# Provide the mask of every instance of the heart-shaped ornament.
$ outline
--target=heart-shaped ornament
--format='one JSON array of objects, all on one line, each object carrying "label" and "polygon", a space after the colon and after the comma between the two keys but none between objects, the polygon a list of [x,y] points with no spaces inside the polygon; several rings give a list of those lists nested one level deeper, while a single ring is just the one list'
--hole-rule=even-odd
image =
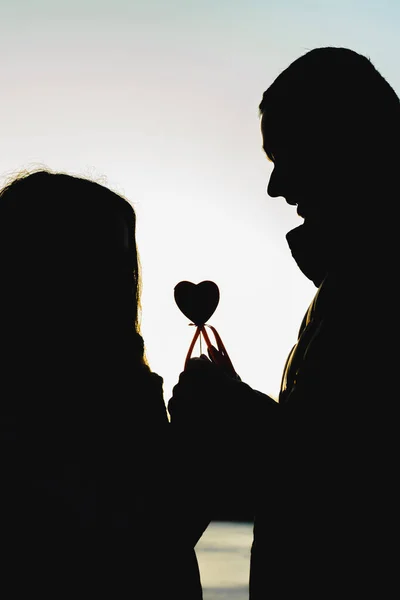
[{"label": "heart-shaped ornament", "polygon": [[175,301],[181,312],[197,326],[205,324],[215,311],[219,302],[220,295],[218,286],[214,282],[206,280],[197,284],[187,281],[182,281],[175,286],[174,291],[174,295]]}]

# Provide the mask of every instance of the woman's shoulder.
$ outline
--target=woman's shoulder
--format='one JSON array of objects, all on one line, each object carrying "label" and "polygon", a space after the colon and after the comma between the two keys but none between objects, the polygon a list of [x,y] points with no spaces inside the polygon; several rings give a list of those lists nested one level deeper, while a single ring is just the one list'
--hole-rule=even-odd
[{"label": "woman's shoulder", "polygon": [[141,419],[144,425],[144,419],[148,420],[150,424],[168,424],[168,419],[166,407],[164,399],[163,384],[163,378],[157,373],[151,370],[148,365],[142,364],[139,368],[135,369],[132,375],[132,384],[131,388],[134,396],[135,396],[134,405],[135,414]]}]

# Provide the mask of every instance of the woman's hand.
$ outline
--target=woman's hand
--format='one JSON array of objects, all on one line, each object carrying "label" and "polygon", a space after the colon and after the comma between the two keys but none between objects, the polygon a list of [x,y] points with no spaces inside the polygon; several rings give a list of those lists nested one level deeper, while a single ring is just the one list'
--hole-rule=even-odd
[{"label": "woman's hand", "polygon": [[171,417],[171,421],[177,424],[182,423],[186,427],[203,427],[207,421],[210,427],[219,426],[226,420],[225,412],[229,404],[228,396],[230,396],[232,384],[236,380],[226,374],[223,367],[216,364],[204,355],[200,357],[190,359],[184,371],[180,374],[178,383],[173,387],[173,394],[168,404],[168,410]]}]

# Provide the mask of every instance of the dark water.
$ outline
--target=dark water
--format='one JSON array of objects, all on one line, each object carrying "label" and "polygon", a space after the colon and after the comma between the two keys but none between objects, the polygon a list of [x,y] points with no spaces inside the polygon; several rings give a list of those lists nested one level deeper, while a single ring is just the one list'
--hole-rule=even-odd
[{"label": "dark water", "polygon": [[196,546],[196,553],[199,564],[203,589],[203,600],[248,600],[248,589],[249,569],[253,524],[249,523],[217,522],[212,522]]}]

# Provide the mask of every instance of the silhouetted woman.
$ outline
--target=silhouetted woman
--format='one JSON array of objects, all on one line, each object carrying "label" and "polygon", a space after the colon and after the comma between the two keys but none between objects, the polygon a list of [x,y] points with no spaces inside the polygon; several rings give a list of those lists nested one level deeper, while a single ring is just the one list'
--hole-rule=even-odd
[{"label": "silhouetted woman", "polygon": [[167,472],[164,457],[169,453],[169,425],[163,397],[162,380],[147,364],[140,329],[140,270],[135,238],[135,211],[125,199],[100,184],[78,177],[42,171],[16,178],[0,192],[0,304],[1,388],[0,403],[4,509],[1,514],[1,532],[7,554],[2,587],[24,585],[32,594],[46,598],[83,597],[135,598],[201,598],[195,552],[182,543],[172,475]]}]

